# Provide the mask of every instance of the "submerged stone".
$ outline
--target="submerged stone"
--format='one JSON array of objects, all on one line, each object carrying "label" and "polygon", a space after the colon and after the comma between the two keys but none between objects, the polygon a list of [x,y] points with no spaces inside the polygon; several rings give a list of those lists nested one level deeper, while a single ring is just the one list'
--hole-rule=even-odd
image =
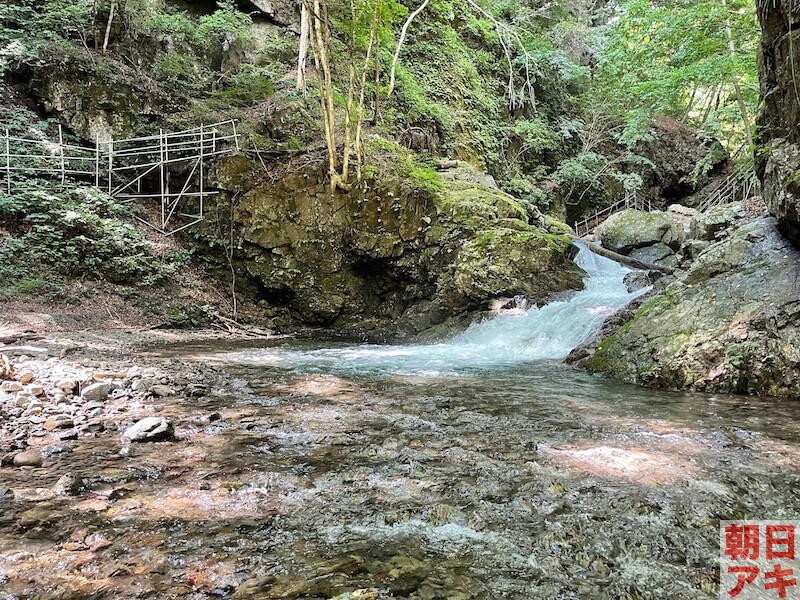
[{"label": "submerged stone", "polygon": [[146,442],[165,441],[174,439],[174,428],[171,422],[165,418],[153,416],[142,419],[130,427],[123,433],[122,438],[123,442]]}]

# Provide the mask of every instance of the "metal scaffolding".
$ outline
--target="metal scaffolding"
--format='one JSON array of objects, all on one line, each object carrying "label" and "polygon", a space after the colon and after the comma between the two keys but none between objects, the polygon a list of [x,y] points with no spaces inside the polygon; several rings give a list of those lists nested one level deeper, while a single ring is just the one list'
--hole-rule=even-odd
[{"label": "metal scaffolding", "polygon": [[104,189],[118,200],[128,202],[154,200],[160,203],[160,218],[136,218],[164,235],[172,235],[203,220],[207,198],[219,192],[207,189],[205,178],[208,161],[219,156],[240,151],[239,138],[234,119],[176,132],[159,131],[157,135],[135,138],[113,139],[103,143],[98,139],[94,148],[65,144],[60,124],[57,143],[46,138],[38,139],[14,137],[6,129],[4,138],[5,160],[5,190],[11,195],[14,172],[60,178],[61,184],[66,184],[67,178],[91,179],[98,188]]}]

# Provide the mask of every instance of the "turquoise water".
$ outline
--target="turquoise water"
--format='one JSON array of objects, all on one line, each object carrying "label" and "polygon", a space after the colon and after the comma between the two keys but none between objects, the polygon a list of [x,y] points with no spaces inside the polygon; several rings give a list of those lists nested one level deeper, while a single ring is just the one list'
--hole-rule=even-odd
[{"label": "turquoise water", "polygon": [[224,361],[289,369],[295,372],[328,373],[340,375],[395,374],[440,377],[504,369],[540,360],[560,360],[599,328],[605,319],[647,290],[629,293],[623,281],[630,270],[613,261],[599,256],[582,247],[575,260],[586,271],[585,288],[569,298],[525,311],[508,311],[473,325],[462,334],[446,342],[426,345],[379,345],[311,344],[298,348],[296,343],[224,353]]}]

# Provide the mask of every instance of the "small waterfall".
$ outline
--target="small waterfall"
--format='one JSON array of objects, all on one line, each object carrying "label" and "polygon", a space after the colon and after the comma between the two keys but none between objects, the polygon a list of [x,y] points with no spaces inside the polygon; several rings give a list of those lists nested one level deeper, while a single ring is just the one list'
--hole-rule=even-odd
[{"label": "small waterfall", "polygon": [[568,299],[525,309],[524,299],[514,298],[512,309],[502,311],[494,317],[473,325],[461,334],[446,342],[426,345],[353,345],[304,350],[293,347],[260,349],[226,355],[226,360],[288,368],[305,372],[338,374],[343,375],[366,372],[428,376],[452,375],[498,369],[535,361],[562,359],[600,327],[607,316],[617,311],[646,290],[629,293],[623,281],[630,269],[597,255],[580,245],[575,261],[586,271],[585,288]]}]

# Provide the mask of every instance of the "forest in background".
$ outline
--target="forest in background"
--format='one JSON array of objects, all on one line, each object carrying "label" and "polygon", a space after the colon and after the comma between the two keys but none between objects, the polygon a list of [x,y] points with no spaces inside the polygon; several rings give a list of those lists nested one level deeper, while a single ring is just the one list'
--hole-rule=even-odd
[{"label": "forest in background", "polygon": [[[332,182],[348,189],[360,180],[403,179],[410,188],[436,194],[442,185],[435,166],[441,158],[464,160],[493,175],[501,189],[538,210],[569,219],[618,199],[626,190],[658,194],[649,188],[672,156],[662,150],[691,145],[690,166],[671,198],[698,189],[729,155],[746,169],[755,148],[754,118],[758,101],[756,50],[759,32],[752,1],[513,2],[481,3],[476,0],[433,0],[409,3],[392,0],[308,0],[302,3],[276,2],[269,13],[247,0],[191,3],[155,0],[100,0],[72,2],[16,0],[0,6],[0,67],[6,83],[0,119],[12,134],[54,139],[56,122],[65,122],[69,139],[94,141],[100,112],[117,134],[132,135],[230,118],[239,119],[245,147],[270,164],[301,155],[309,161],[326,160]],[[63,293],[56,281],[62,276],[100,277],[116,283],[152,285],[172,280],[195,255],[224,274],[237,244],[221,219],[190,237],[186,246],[153,257],[139,232],[124,222],[132,209],[98,192],[47,193],[53,182],[28,178],[15,182],[13,194],[0,196],[0,218],[10,235],[0,247],[0,270],[14,284],[10,294],[44,291],[56,299]]]}]

